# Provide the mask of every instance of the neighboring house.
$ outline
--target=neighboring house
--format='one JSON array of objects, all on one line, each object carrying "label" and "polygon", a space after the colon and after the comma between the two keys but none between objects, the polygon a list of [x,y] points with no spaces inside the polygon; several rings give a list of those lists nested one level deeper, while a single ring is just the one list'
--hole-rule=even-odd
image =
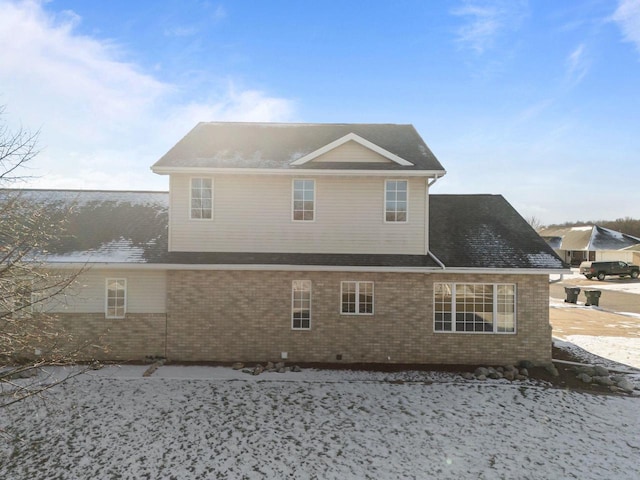
[{"label": "neighboring house", "polygon": [[632,261],[633,254],[622,252],[627,248],[640,245],[640,239],[632,236],[596,225],[542,228],[538,233],[566,263],[575,266],[579,265],[582,261],[615,260]]},{"label": "neighboring house", "polygon": [[60,312],[61,322],[84,338],[100,335],[110,348],[105,358],[120,360],[159,356],[175,361],[260,361],[285,359],[291,362],[505,364],[524,359],[543,362],[551,360],[551,331],[548,304],[548,274],[566,272],[566,266],[504,198],[498,195],[431,195],[429,189],[446,172],[411,125],[200,123],[151,168],[157,174],[170,175],[170,193],[137,192],[23,191],[38,204],[74,203],[70,233],[50,254],[49,264],[59,269],[90,265],[78,294],[48,308]]}]

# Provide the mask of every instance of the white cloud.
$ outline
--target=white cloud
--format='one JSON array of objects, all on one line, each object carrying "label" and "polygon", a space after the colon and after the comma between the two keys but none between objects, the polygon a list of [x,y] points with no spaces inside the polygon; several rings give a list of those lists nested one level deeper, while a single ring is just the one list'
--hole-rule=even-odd
[{"label": "white cloud", "polygon": [[81,35],[75,32],[82,19],[72,12],[53,15],[45,11],[41,2],[33,0],[22,1],[0,0],[0,105],[6,105],[5,121],[34,130],[41,129],[40,144],[43,151],[34,161],[42,178],[32,184],[84,188],[99,186],[114,188],[146,188],[145,181],[155,189],[159,181],[148,167],[200,120],[285,121],[293,115],[293,104],[286,99],[273,97],[259,91],[238,89],[233,82],[206,93],[207,102],[176,103],[175,99],[184,87],[167,83],[125,61],[123,47],[112,42]]},{"label": "white cloud", "polygon": [[640,0],[620,0],[618,7],[611,18],[619,25],[625,40],[634,44],[640,53]]},{"label": "white cloud", "polygon": [[493,46],[498,36],[507,31],[511,31],[518,28],[527,11],[527,3],[522,1],[508,0],[464,0],[463,5],[455,9],[451,13],[456,16],[464,18],[468,21],[457,30],[458,42],[480,54]]},{"label": "white cloud", "polygon": [[567,75],[570,83],[574,85],[580,82],[588,72],[589,68],[589,63],[587,57],[585,45],[581,44],[569,54],[566,61],[567,69]]}]

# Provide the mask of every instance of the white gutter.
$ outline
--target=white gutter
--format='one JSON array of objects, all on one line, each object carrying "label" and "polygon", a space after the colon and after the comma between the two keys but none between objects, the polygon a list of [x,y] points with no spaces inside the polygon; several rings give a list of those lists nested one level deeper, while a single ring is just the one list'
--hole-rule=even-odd
[{"label": "white gutter", "polygon": [[424,248],[425,254],[431,257],[443,270],[447,267],[430,251],[429,246],[429,218],[430,214],[429,197],[429,190],[432,185],[441,177],[436,174],[432,180],[426,179],[425,184],[425,203],[424,207],[425,211],[424,232]]},{"label": "white gutter", "polygon": [[406,170],[402,169],[384,170],[360,169],[351,170],[343,169],[314,169],[300,168],[296,169],[286,168],[225,168],[191,167],[151,167],[153,173],[164,175],[169,174],[205,174],[209,175],[220,174],[273,175],[288,175],[293,176],[304,175],[333,176],[337,175],[342,176],[386,176],[393,177],[398,176],[403,177],[441,177],[447,172],[443,170]]},{"label": "white gutter", "polygon": [[[165,264],[131,263],[49,263],[45,266],[54,269],[77,269],[81,268],[103,270],[182,270],[215,271],[227,270],[244,271],[327,271],[395,273],[419,273],[428,274],[441,273],[445,267],[431,252],[430,255],[441,267],[400,267],[378,266],[349,266],[315,265],[258,264]],[[497,274],[508,275],[512,274],[523,275],[546,275],[566,273],[570,273],[570,270],[547,269],[526,269],[508,268],[504,269],[492,268],[485,269],[481,268],[468,268],[446,267],[446,272],[452,274]]]}]

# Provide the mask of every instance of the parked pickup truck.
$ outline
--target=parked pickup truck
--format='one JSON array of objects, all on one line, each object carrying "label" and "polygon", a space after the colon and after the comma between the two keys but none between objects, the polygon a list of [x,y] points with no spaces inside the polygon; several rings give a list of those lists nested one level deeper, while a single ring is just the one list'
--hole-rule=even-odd
[{"label": "parked pickup truck", "polygon": [[595,261],[591,262],[587,261],[580,264],[580,273],[584,275],[588,279],[595,277],[602,282],[606,276],[618,276],[620,277],[629,276],[634,279],[639,277],[640,271],[640,266],[620,261]]}]

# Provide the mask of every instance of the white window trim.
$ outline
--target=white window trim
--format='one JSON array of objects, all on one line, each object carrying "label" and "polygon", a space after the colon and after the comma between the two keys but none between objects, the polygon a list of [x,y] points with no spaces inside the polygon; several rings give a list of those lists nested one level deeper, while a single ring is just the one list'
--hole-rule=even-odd
[{"label": "white window trim", "polygon": [[[312,320],[312,284],[311,280],[293,280],[291,286],[291,329],[298,331],[306,331],[311,330]],[[295,327],[294,324],[295,297],[295,294],[293,286],[295,281],[302,282],[308,282],[309,286],[309,327]]]},{"label": "white window trim", "polygon": [[[341,281],[340,296],[339,310],[341,315],[352,316],[373,316],[375,313],[375,283],[372,281],[367,281],[345,280],[346,281]],[[342,307],[343,303],[342,299],[343,299],[344,283],[356,283],[356,312],[343,312]],[[359,300],[360,290],[360,283],[370,283],[372,288],[371,292],[372,300],[372,312],[360,312],[360,304]]]},{"label": "white window trim", "polygon": [[[434,287],[436,283],[441,284],[447,284],[452,285],[452,293],[451,314],[452,330],[436,330],[435,326],[436,322],[436,297],[435,286],[433,289],[433,331],[437,334],[469,334],[492,335],[513,335],[517,334],[517,328],[518,324],[517,317],[517,284],[511,283],[494,283],[472,282],[434,282]],[[492,332],[457,331],[455,318],[456,312],[456,290],[458,285],[493,285],[493,303],[494,309],[493,313],[494,317],[493,328]],[[498,297],[498,286],[512,286],[514,289],[514,309],[513,314],[514,330],[511,332],[501,332],[497,331],[498,327],[497,317]]]},{"label": "white window trim", "polygon": [[[385,179],[384,185],[383,198],[383,222],[386,224],[399,224],[401,225],[409,223],[409,196],[410,198],[409,186],[410,182],[404,178],[399,178],[397,179]],[[396,182],[401,181],[405,181],[407,186],[406,193],[407,193],[406,206],[406,217],[404,221],[388,221],[386,218],[387,209],[386,211],[387,196],[387,184],[391,181]]]},{"label": "white window trim", "polygon": [[[118,277],[109,277],[105,279],[105,318],[112,319],[121,319],[125,318],[127,314],[128,300],[128,287],[126,278]],[[109,281],[120,281],[124,282],[124,296],[123,315],[109,315],[109,307],[108,303],[109,297]]]},{"label": "white window trim", "polygon": [[[189,194],[188,211],[189,219],[195,221],[204,221],[206,222],[213,221],[214,217],[214,178],[209,176],[194,176],[189,178],[189,182],[188,186],[189,190]],[[192,204],[193,196],[192,198],[193,184],[193,179],[204,179],[211,180],[211,218],[196,218],[192,217]]]},{"label": "white window trim", "polygon": [[[317,191],[317,181],[313,178],[293,178],[291,182],[291,221],[297,223],[315,223],[317,216],[317,205],[316,201]],[[294,204],[295,198],[295,181],[313,181],[313,220],[298,220],[294,218],[295,216]]]}]

